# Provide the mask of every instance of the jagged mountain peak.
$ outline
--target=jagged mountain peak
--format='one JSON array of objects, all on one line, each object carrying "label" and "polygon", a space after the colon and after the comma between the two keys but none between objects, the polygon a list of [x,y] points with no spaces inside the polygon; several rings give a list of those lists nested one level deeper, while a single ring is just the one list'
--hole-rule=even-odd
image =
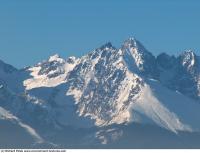
[{"label": "jagged mountain peak", "polygon": [[155,70],[156,66],[155,58],[140,42],[134,38],[130,38],[126,40],[125,40],[120,50],[122,51],[124,55],[124,59],[126,62],[130,70],[135,73],[140,73],[144,74],[148,76],[151,76],[155,74]]},{"label": "jagged mountain peak", "polygon": [[44,86],[47,87],[57,86],[58,85],[65,82],[69,72],[76,66],[76,63],[80,60],[73,57],[69,57],[69,58],[65,60],[62,58],[57,54],[54,55],[49,57],[49,59],[37,64],[37,65],[28,68],[27,71],[29,71],[32,78],[30,78],[24,81],[23,83],[27,90]]},{"label": "jagged mountain peak", "polygon": [[[101,54],[103,52],[104,55],[104,51],[108,51],[109,53],[109,51],[115,54],[118,54],[122,56],[126,54],[129,54],[129,56],[133,56],[133,54],[136,56],[138,56],[136,60],[138,60],[139,56],[142,58],[146,58],[148,56],[154,57],[153,56],[140,42],[133,37],[131,37],[129,38],[123,42],[122,46],[120,47],[122,48],[117,48],[113,46],[111,42],[108,42],[104,44],[100,47],[96,49],[92,52],[87,55],[95,55],[93,54],[98,55],[95,53]],[[109,56],[109,54],[106,55]]]},{"label": "jagged mountain peak", "polygon": [[163,53],[159,54],[156,58],[157,66],[167,70],[168,69],[172,68],[175,64],[176,60],[176,57],[173,55],[171,56],[165,53]]},{"label": "jagged mountain peak", "polygon": [[131,37],[126,40],[124,42],[122,46],[125,48],[129,48],[134,47],[132,48],[137,48],[137,45],[138,41],[133,37]]},{"label": "jagged mountain peak", "polygon": [[131,37],[129,38],[123,42],[121,49],[123,50],[130,49],[131,49],[131,48],[136,50],[137,52],[134,53],[143,54],[151,54],[142,44],[142,43],[135,38],[133,37]]},{"label": "jagged mountain peak", "polygon": [[124,56],[120,49],[115,49],[109,42],[107,44],[82,57],[79,63],[75,67],[72,71],[69,76],[70,83],[70,87],[68,91],[67,90],[67,95],[72,95],[74,98],[78,106],[78,111],[81,116],[89,116],[95,120],[96,125],[108,125],[114,123],[122,123],[130,121],[130,115],[128,110],[129,104],[129,100],[137,97],[137,93],[139,93],[142,85],[142,81],[137,75],[133,74],[129,71],[127,66],[124,60]]},{"label": "jagged mountain peak", "polygon": [[[35,119],[36,125],[40,122],[46,121],[44,124],[66,129],[66,126],[76,126],[80,127],[87,125],[88,127],[95,126],[99,128],[116,124],[127,124],[132,122],[149,123],[154,123],[159,126],[163,127],[173,132],[182,131],[190,131],[196,128],[200,129],[199,118],[194,116],[199,116],[199,104],[187,97],[199,96],[200,87],[196,84],[200,84],[198,79],[199,73],[193,73],[190,76],[180,62],[180,58],[183,62],[185,66],[188,62],[191,66],[191,61],[200,59],[193,51],[187,51],[183,53],[178,57],[171,56],[165,53],[160,54],[156,57],[151,54],[141,43],[134,38],[129,38],[123,43],[122,47],[117,49],[109,42],[94,50],[86,55],[79,58],[71,57],[64,59],[57,54],[51,56],[46,60],[34,66],[27,68],[26,71],[28,74],[26,78],[22,80],[25,88],[22,94],[17,95],[13,89],[7,88],[1,80],[2,78],[8,80],[7,82],[11,82],[6,74],[4,78],[0,74],[0,107],[4,107],[16,113],[23,121],[30,121],[30,126]],[[194,121],[189,120],[194,117]],[[15,78],[12,73],[11,77]],[[15,82],[11,84],[17,85]],[[21,76],[15,75],[19,78]]]},{"label": "jagged mountain peak", "polygon": [[186,50],[180,54],[184,56],[185,55],[195,55],[195,52],[193,50],[190,49]]},{"label": "jagged mountain peak", "polygon": [[132,52],[128,54],[134,54],[138,56],[144,57],[151,56],[153,57],[152,53],[147,50],[140,41],[139,41],[135,38],[133,37],[131,37],[129,38],[123,42],[121,49],[122,50],[125,52],[130,52],[130,51]]},{"label": "jagged mountain peak", "polygon": [[100,58],[107,57],[111,54],[118,51],[119,50],[115,48],[111,43],[112,42],[108,42],[104,44],[90,52],[84,56],[81,57],[80,60],[81,61],[85,60],[84,61],[88,58],[92,59],[93,60],[97,59],[96,60],[98,59],[96,58]]},{"label": "jagged mountain peak", "polygon": [[61,63],[65,62],[65,60],[61,58],[58,54],[53,54],[55,55],[50,56],[48,60],[48,62],[52,62],[56,61]]},{"label": "jagged mountain peak", "polygon": [[97,49],[101,50],[115,50],[116,49],[112,44],[111,42],[108,42],[104,44],[99,48]]}]

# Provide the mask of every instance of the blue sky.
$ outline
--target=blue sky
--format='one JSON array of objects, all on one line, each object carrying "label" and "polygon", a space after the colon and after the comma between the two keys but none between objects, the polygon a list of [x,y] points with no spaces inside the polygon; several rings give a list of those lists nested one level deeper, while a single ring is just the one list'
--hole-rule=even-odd
[{"label": "blue sky", "polygon": [[200,0],[28,0],[15,0],[11,1],[5,0],[0,0],[0,59],[19,68],[37,63],[51,55],[57,53],[66,58],[71,55],[80,56],[100,46],[110,40],[114,46],[119,47],[123,41],[129,37],[135,37],[144,44],[147,49],[156,55],[161,52],[166,52],[170,54],[177,54],[186,49],[194,49],[197,54],[200,54]]}]

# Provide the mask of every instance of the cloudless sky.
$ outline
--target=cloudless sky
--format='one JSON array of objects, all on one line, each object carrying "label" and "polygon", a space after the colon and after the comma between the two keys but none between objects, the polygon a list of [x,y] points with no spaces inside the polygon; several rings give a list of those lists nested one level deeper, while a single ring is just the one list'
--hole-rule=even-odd
[{"label": "cloudless sky", "polygon": [[66,58],[73,55],[78,57],[100,46],[106,42],[111,41],[115,47],[120,47],[123,41],[130,37],[134,37],[143,43],[144,46],[155,55],[161,52],[166,52],[170,54],[177,54],[186,49],[194,49],[197,54],[200,54],[200,0],[0,0],[0,59],[19,68],[37,63],[51,55],[57,53]]}]

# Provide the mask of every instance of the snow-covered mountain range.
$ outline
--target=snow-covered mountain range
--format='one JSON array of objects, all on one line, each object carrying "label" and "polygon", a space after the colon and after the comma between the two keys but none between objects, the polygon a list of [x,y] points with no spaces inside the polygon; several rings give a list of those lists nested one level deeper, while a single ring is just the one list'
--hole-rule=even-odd
[{"label": "snow-covered mountain range", "polygon": [[[0,61],[0,121],[17,125],[16,128],[20,127],[31,136],[34,143],[39,144],[58,146],[62,144],[64,146],[73,147],[73,144],[80,144],[80,147],[95,145],[99,144],[106,144],[120,140],[123,136],[124,131],[118,126],[133,127],[138,125],[152,126],[161,130],[177,135],[181,133],[200,133],[200,57],[190,50],[185,51],[178,56],[171,56],[166,53],[155,56],[150,52],[137,40],[133,38],[129,38],[124,42],[120,48],[115,48],[110,42],[90,52],[86,55],[79,58],[71,57],[64,59],[58,55],[54,55],[47,59],[35,65],[19,70],[10,65]],[[81,129],[82,133],[77,134],[72,143],[63,142],[67,140],[61,136],[71,131],[77,133],[76,129]],[[87,140],[88,144],[82,144]],[[200,143],[196,145],[200,147]]]}]

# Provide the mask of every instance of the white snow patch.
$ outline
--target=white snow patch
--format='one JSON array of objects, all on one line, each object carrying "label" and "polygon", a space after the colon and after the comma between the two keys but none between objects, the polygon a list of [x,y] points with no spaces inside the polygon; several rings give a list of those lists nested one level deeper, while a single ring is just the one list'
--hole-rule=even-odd
[{"label": "white snow patch", "polygon": [[1,107],[0,108],[0,119],[14,121],[14,123],[16,123],[23,128],[30,134],[34,137],[37,142],[37,143],[41,143],[44,142],[44,141],[34,129],[27,125],[21,122],[17,117],[13,115],[9,112]]},{"label": "white snow patch", "polygon": [[[158,125],[176,133],[178,132],[176,131],[191,131],[191,128],[187,125],[182,123],[177,115],[173,112],[172,112],[155,97],[149,85],[145,85],[145,86],[142,91],[141,95],[137,100],[132,106],[133,111],[139,112],[141,114],[145,116],[156,123]],[[134,121],[134,117],[133,115],[133,119]]]},{"label": "white snow patch", "polygon": [[[27,70],[31,71],[30,76],[31,74],[32,78],[25,80],[23,83],[26,88],[26,90],[30,90],[35,88],[44,87],[54,87],[66,82],[68,80],[66,79],[70,71],[72,71],[76,65],[78,61],[78,60],[74,62],[76,63],[71,64],[66,62],[62,67],[58,67],[58,69],[63,69],[64,71],[64,73],[52,78],[50,78],[46,75],[40,75],[38,74],[41,69],[41,66],[39,65],[35,67],[30,68]],[[48,74],[48,75],[53,74],[59,70],[54,70],[56,71],[50,71]],[[50,57],[50,61],[52,60],[56,60],[54,59],[58,57],[56,56],[52,56],[54,57]],[[64,61],[59,61],[62,62]]]},{"label": "white snow patch", "polygon": [[188,52],[187,50],[184,54],[183,64],[182,62],[183,66],[185,66],[185,65],[189,67],[187,68],[190,68],[194,66],[195,62],[195,57],[194,53],[190,50]]},{"label": "white snow patch", "polygon": [[43,143],[44,141],[39,135],[38,133],[37,135],[37,133],[34,129],[27,125],[19,121],[18,124],[33,136],[38,143]]},{"label": "white snow patch", "polygon": [[[135,82],[136,76],[135,76],[127,70],[126,75],[127,76],[124,80],[120,85],[120,89],[119,93],[118,98],[116,101],[117,107],[117,111],[120,111],[121,108],[123,108],[124,104],[128,99],[129,98],[129,94],[133,86],[135,86]],[[118,115],[114,118],[113,118],[112,122],[115,123],[120,124],[125,122],[129,122],[131,117],[130,111],[128,110],[129,109],[125,110]]]},{"label": "white snow patch", "polygon": [[75,100],[76,104],[78,103],[83,93],[82,92],[82,91],[75,88],[71,88],[67,91],[66,95],[68,96],[73,95],[73,96]]},{"label": "white snow patch", "polygon": [[59,61],[57,62],[64,63],[65,61],[65,60],[61,58],[60,57],[58,54],[56,54],[52,56],[51,55],[48,61],[50,62],[55,61]]},{"label": "white snow patch", "polygon": [[200,116],[200,105],[199,101],[196,101],[191,99],[187,97],[182,94],[175,92],[163,86],[159,83],[157,82],[149,81],[148,84],[150,85],[151,89],[151,90],[154,94],[155,97],[166,107],[171,111],[175,113],[183,123],[185,123],[191,127],[193,131],[200,131],[200,118],[197,116]]}]

